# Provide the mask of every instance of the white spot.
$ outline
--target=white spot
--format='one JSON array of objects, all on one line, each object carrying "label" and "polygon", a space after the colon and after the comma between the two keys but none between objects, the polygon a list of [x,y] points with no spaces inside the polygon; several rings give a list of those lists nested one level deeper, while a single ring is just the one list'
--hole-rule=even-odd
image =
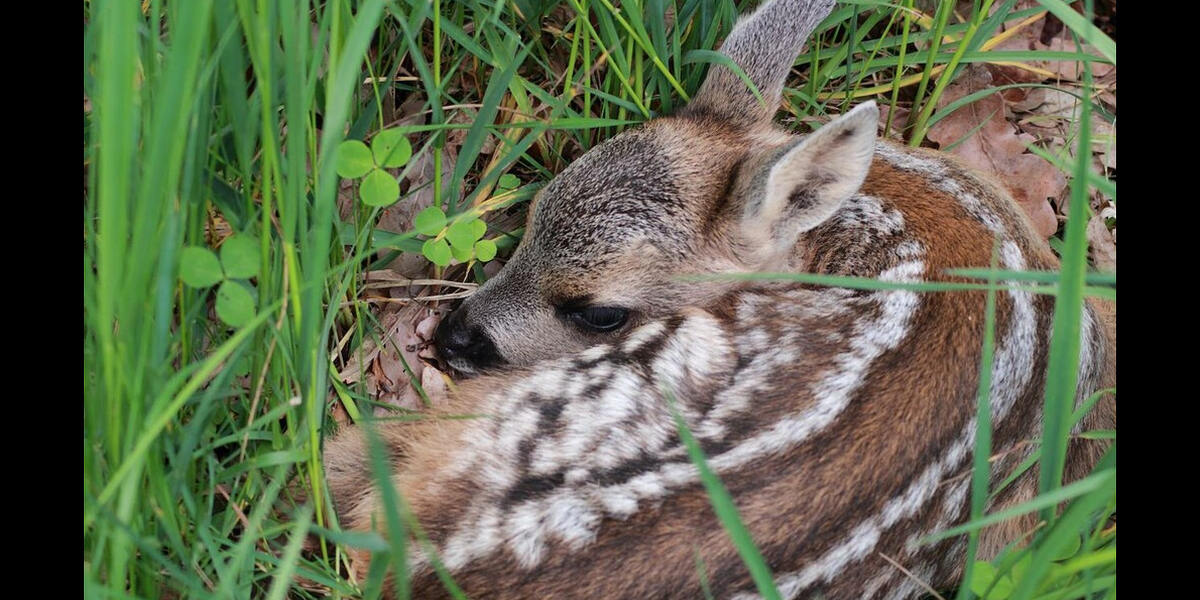
[{"label": "white spot", "polygon": [[708,376],[711,370],[727,361],[723,359],[731,353],[725,332],[714,318],[702,313],[696,313],[688,316],[679,326],[673,335],[669,337],[658,355],[651,364],[651,369],[658,385],[664,386],[673,394],[677,393],[684,379],[701,380]]},{"label": "white spot", "polygon": [[448,538],[439,552],[441,559],[448,570],[453,571],[463,568],[474,558],[492,553],[500,544],[500,519],[498,506],[473,503],[464,520],[475,526],[468,530],[458,530]]},{"label": "white spot", "polygon": [[507,545],[512,552],[521,566],[528,569],[537,565],[540,561],[545,550],[545,544],[543,540],[544,522],[541,507],[534,503],[525,503],[517,506],[510,511],[504,525],[505,536],[507,540]]},{"label": "white spot", "polygon": [[627,518],[633,515],[637,511],[638,501],[634,494],[627,490],[616,489],[609,492],[603,492],[599,494],[600,499],[607,513],[620,518]]},{"label": "white spot", "polygon": [[663,333],[665,329],[665,324],[660,321],[653,321],[640,327],[631,333],[622,346],[622,351],[628,354],[634,352],[651,340]]},{"label": "white spot", "polygon": [[577,550],[593,540],[601,519],[599,515],[591,509],[586,501],[567,490],[554,494],[548,501],[548,508],[545,512],[545,518],[543,522],[546,532],[566,542],[571,549]]}]

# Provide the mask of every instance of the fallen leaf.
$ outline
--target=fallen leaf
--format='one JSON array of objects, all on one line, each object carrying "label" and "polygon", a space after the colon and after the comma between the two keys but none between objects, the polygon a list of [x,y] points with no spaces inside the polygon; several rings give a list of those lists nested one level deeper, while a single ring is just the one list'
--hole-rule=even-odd
[{"label": "fallen leaf", "polygon": [[433,340],[436,329],[440,322],[441,316],[437,313],[431,313],[417,324],[415,330],[416,334],[422,339],[428,342]]},{"label": "fallen leaf", "polygon": [[1074,95],[1063,90],[1040,88],[1038,104],[1026,103],[1021,107],[1020,112],[1033,113],[1046,117],[1058,117],[1070,120],[1079,112],[1079,99]]},{"label": "fallen leaf", "polygon": [[[416,330],[428,317],[429,309],[420,303],[403,304],[395,313],[396,321],[387,336],[382,338],[386,346],[379,351],[377,362],[382,366],[381,372],[387,379],[386,386],[382,380],[380,385],[392,394],[380,396],[380,401],[406,409],[415,410],[422,408],[424,403],[412,385],[413,380],[422,381],[424,369],[429,367],[420,355],[429,344]],[[387,412],[383,408],[376,412]]]},{"label": "fallen leaf", "polygon": [[[1062,61],[1041,61],[1047,69],[1053,72],[1061,78],[1073,81],[1082,81],[1084,62],[1072,60],[1064,60]],[[1065,39],[1061,34],[1051,40],[1049,44],[1042,44],[1039,40],[1034,48],[1029,49],[1036,49],[1075,53],[1079,52],[1079,48],[1073,40]],[[1115,73],[1115,65],[1097,61],[1092,61],[1092,74],[1094,78],[1103,78]],[[1089,46],[1083,45],[1083,52],[1092,56],[1101,57],[1100,52]]]},{"label": "fallen leaf", "polygon": [[[425,407],[424,402],[419,393],[413,385],[410,384],[404,387],[402,391],[386,398],[381,399],[385,403],[404,409],[412,411],[420,410]],[[385,415],[388,411],[385,409],[377,408],[377,415]]]},{"label": "fallen leaf", "polygon": [[[1001,92],[1007,107],[1013,112],[1028,112],[1044,102],[1045,88],[1023,87],[1008,88]],[[1038,83],[1043,80],[1041,75],[1030,70],[1008,65],[985,64],[985,68],[991,73],[993,85],[998,86],[1014,84],[1027,84]]]},{"label": "fallen leaf", "polygon": [[1086,228],[1087,238],[1089,242],[1092,260],[1098,270],[1109,272],[1116,272],[1116,255],[1115,238],[1105,225],[1104,218],[1100,215],[1096,215],[1089,220]]},{"label": "fallen leaf", "polygon": [[[339,426],[348,423],[350,420],[349,414],[340,402],[332,402],[333,407],[330,414],[330,415]],[[331,394],[331,399],[336,399],[336,394]]]},{"label": "fallen leaf", "polygon": [[901,129],[907,121],[909,117],[910,110],[903,107],[897,106],[894,114],[891,118],[891,128],[887,128],[889,115],[891,114],[891,106],[888,104],[879,104],[879,112],[878,129],[884,137],[900,142],[904,141],[902,136]]},{"label": "fallen leaf", "polygon": [[431,366],[426,365],[422,373],[421,380],[421,384],[429,400],[430,404],[434,407],[445,406],[448,402],[448,394],[442,372]]},{"label": "fallen leaf", "polygon": [[[1057,197],[1067,185],[1067,179],[1055,166],[1038,156],[1027,152],[1026,146],[1037,141],[1033,136],[1018,132],[1005,117],[1005,103],[1000,93],[994,93],[959,109],[931,127],[926,137],[944,148],[953,146],[949,151],[970,166],[996,177],[1025,211],[1039,234],[1047,238],[1057,232],[1058,222],[1048,199]],[[942,107],[966,95],[993,86],[990,70],[973,65],[969,67],[962,77],[948,87],[939,102]]]}]

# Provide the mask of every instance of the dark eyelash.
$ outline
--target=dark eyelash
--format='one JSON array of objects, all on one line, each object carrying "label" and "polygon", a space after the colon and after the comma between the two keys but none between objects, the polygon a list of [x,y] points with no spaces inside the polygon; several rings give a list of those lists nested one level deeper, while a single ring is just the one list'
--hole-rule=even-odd
[{"label": "dark eyelash", "polygon": [[627,323],[629,315],[629,310],[621,307],[595,306],[585,306],[576,308],[570,308],[564,307],[563,313],[566,318],[582,329],[593,332],[606,333],[619,329]]}]

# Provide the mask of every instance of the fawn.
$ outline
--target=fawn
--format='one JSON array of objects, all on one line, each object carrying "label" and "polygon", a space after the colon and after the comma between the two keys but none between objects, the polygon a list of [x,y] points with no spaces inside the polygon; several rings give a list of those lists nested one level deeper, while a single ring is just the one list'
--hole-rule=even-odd
[{"label": "fawn", "polygon": [[[921,588],[882,557],[887,555],[933,587],[952,585],[961,574],[965,537],[920,546],[915,541],[965,518],[983,323],[984,292],[920,293],[902,289],[867,291],[782,282],[680,278],[684,276],[753,271],[828,273],[900,282],[952,281],[945,269],[989,264],[997,237],[1002,269],[1055,269],[1059,262],[1006,191],[944,155],[876,139],[878,109],[869,101],[802,138],[771,125],[789,68],[811,31],[832,10],[833,0],[771,0],[737,24],[721,48],[761,91],[761,102],[729,68],[715,64],[687,107],[597,145],[556,177],[531,203],[525,237],[507,265],[440,325],[436,337],[441,354],[457,371],[482,375],[464,382],[444,412],[485,418],[376,424],[391,464],[392,481],[449,574],[473,598],[603,598],[700,597],[697,554],[718,597],[754,597],[756,587],[715,514],[678,434],[672,411],[677,409],[734,499],[784,598],[910,598]],[[1053,298],[1013,289],[997,293],[996,351],[991,390],[995,453],[993,485],[1029,453],[1017,443],[1038,438]],[[371,476],[363,432],[354,427],[326,443],[325,462],[330,490],[343,528],[384,531],[381,494]],[[1078,397],[1114,385],[1114,318],[1106,306],[1090,302],[1083,315]],[[445,596],[424,546],[412,541],[409,562],[415,597]],[[986,557],[1033,526],[1031,515],[985,529],[980,554]],[[1106,447],[1101,441],[1074,440],[1068,454],[1067,478],[1085,475]],[[1032,469],[997,497],[990,510],[1027,500],[1037,491]],[[1113,427],[1116,401],[1107,397],[1087,417],[1082,427]],[[365,575],[370,554],[355,550],[357,576]]]}]

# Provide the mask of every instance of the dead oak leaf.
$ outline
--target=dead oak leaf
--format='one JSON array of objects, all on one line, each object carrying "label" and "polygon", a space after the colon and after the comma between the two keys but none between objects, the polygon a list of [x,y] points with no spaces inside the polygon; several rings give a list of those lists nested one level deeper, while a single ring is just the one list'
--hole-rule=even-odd
[{"label": "dead oak leaf", "polygon": [[[1001,93],[994,93],[960,108],[934,124],[927,133],[927,138],[945,148],[952,146],[949,151],[968,165],[998,179],[1028,215],[1037,232],[1047,239],[1057,231],[1058,223],[1048,198],[1057,197],[1067,184],[1066,178],[1055,166],[1038,156],[1027,152],[1027,145],[1037,141],[1033,136],[1018,132],[1005,117],[1005,104]],[[971,66],[958,81],[948,87],[939,102],[939,108],[972,93],[992,86],[992,77],[988,69]]]},{"label": "dead oak leaf", "polygon": [[893,115],[891,106],[882,103],[879,107],[878,129],[883,137],[891,139],[900,143],[904,142],[902,135],[901,130],[909,118],[910,110],[903,107],[896,107]]},{"label": "dead oak leaf", "polygon": [[1116,272],[1116,251],[1115,232],[1110,232],[1105,225],[1103,217],[1098,215],[1091,218],[1086,227],[1086,233],[1089,244],[1090,254],[1093,262],[1097,269],[1107,272]]}]

